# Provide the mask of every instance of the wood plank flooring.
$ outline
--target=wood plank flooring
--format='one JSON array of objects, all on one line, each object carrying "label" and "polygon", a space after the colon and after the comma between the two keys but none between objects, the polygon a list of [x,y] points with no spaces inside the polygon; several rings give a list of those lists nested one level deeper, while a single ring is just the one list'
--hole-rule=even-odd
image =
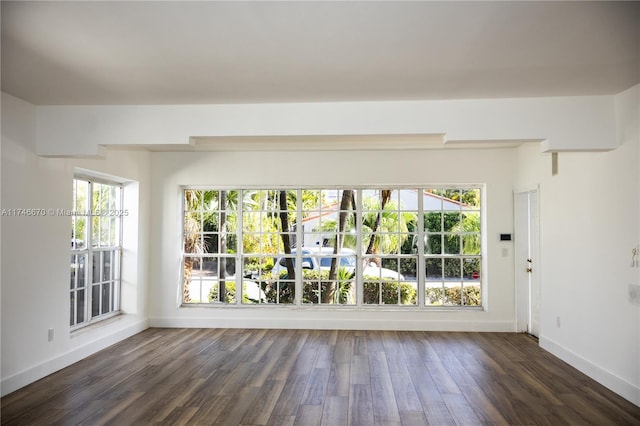
[{"label": "wood plank flooring", "polygon": [[149,329],[1,399],[1,425],[139,425],[154,424],[177,425],[455,425],[640,425],[640,409],[538,347],[537,342],[523,334],[365,331],[203,329]]}]

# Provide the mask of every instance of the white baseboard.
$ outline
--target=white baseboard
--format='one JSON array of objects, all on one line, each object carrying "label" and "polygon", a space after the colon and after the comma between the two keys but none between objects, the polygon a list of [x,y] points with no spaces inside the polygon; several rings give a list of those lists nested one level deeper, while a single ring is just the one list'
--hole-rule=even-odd
[{"label": "white baseboard", "polygon": [[149,319],[150,327],[181,328],[220,328],[293,329],[362,330],[431,331],[515,332],[515,324],[511,321],[475,321],[427,320],[422,321],[410,320],[356,319],[325,318],[321,320],[299,318],[294,321],[288,318],[221,318],[199,317],[157,317]]},{"label": "white baseboard", "polygon": [[575,368],[636,405],[640,407],[640,387],[635,385],[616,375],[602,368],[556,342],[548,338],[540,337],[539,342],[541,347],[569,364]]},{"label": "white baseboard", "polygon": [[[0,395],[4,396],[27,385],[83,359],[97,352],[136,334],[148,328],[148,319],[137,319],[133,321],[121,321],[116,325],[99,333],[88,332],[82,337],[84,341],[76,347],[62,354],[1,380],[0,385]],[[96,335],[95,339],[92,334]]]}]

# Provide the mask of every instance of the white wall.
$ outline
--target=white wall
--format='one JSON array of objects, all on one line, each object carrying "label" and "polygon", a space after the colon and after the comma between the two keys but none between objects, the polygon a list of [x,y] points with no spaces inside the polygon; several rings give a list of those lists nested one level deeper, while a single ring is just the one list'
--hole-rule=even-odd
[{"label": "white wall", "polygon": [[[152,158],[152,200],[151,265],[150,318],[152,326],[340,328],[365,329],[396,329],[483,330],[514,331],[514,304],[512,244],[498,243],[498,233],[512,231],[512,191],[514,151],[509,149],[476,151],[450,150],[395,151],[247,152],[184,153],[153,153]],[[487,229],[487,283],[486,311],[455,312],[404,310],[370,310],[343,309],[330,311],[325,308],[247,307],[243,309],[180,307],[181,185],[210,185],[267,187],[274,185],[299,186],[401,184],[415,184],[426,185],[439,183],[486,183]],[[507,257],[502,256],[502,248],[508,248]]]},{"label": "white wall", "polygon": [[[70,217],[47,214],[39,217],[11,216],[3,215],[1,225],[2,250],[1,269],[1,327],[2,331],[1,390],[3,395],[69,364],[147,327],[146,293],[147,289],[147,244],[149,205],[149,153],[111,152],[105,160],[71,160],[42,158],[35,155],[36,110],[34,106],[2,93],[2,139],[1,152],[2,209],[71,209],[71,187],[75,166],[132,180],[138,183],[124,186],[130,197],[139,191],[136,203],[124,226],[128,236],[124,247],[126,268],[130,272],[125,278],[123,285],[125,301],[123,306],[127,314],[105,324],[69,334],[69,307]],[[48,328],[54,329],[54,341],[48,342]]]},{"label": "white wall", "polygon": [[640,285],[640,269],[631,266],[632,248],[640,244],[640,86],[616,96],[619,149],[603,153],[559,153],[559,174],[551,177],[551,157],[529,147],[519,149],[516,171],[516,186],[540,185],[541,251],[540,279],[542,295],[540,345],[611,388],[640,406],[640,305],[629,299],[629,285]]}]

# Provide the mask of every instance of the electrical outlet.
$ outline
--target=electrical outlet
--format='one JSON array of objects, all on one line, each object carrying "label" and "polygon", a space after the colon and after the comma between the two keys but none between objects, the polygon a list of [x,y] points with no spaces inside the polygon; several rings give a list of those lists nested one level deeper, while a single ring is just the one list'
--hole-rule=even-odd
[{"label": "electrical outlet", "polygon": [[54,340],[54,330],[53,328],[49,328],[48,331],[48,341],[51,342]]}]

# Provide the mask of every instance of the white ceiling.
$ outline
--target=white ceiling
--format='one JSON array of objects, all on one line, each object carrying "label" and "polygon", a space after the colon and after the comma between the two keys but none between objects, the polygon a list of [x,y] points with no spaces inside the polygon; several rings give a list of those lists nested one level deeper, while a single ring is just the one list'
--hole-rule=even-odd
[{"label": "white ceiling", "polygon": [[18,2],[2,1],[2,90],[36,104],[181,104],[292,102],[482,98],[609,94],[617,93],[640,82],[640,3],[636,2],[160,2]]}]

